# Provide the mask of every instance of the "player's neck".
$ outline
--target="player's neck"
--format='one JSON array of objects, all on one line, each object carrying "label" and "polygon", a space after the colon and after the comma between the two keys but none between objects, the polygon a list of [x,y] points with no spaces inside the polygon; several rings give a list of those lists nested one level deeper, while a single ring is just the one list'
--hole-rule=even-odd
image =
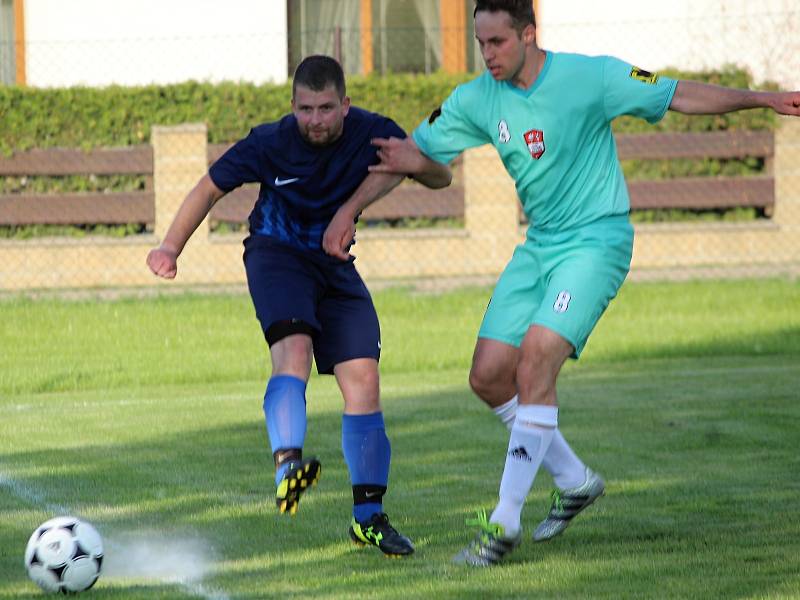
[{"label": "player's neck", "polygon": [[546,51],[534,46],[527,50],[525,61],[515,77],[511,78],[511,84],[521,89],[527,89],[531,87],[541,72],[544,66],[546,58]]}]

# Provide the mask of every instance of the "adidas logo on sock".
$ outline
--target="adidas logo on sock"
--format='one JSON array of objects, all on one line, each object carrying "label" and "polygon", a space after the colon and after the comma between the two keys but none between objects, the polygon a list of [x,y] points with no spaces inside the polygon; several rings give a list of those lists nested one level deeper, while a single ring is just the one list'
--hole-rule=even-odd
[{"label": "adidas logo on sock", "polygon": [[518,446],[518,447],[508,452],[508,455],[518,460],[524,460],[522,461],[532,462],[532,458],[528,453],[524,446]]}]

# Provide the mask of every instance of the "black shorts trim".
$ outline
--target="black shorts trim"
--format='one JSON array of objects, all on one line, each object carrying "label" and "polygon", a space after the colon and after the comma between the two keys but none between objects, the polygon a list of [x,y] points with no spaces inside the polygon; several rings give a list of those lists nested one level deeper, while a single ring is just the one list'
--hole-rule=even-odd
[{"label": "black shorts trim", "polygon": [[264,331],[264,335],[269,347],[283,339],[291,335],[300,334],[305,334],[313,337],[317,331],[312,326],[304,321],[297,319],[289,319],[275,322]]}]

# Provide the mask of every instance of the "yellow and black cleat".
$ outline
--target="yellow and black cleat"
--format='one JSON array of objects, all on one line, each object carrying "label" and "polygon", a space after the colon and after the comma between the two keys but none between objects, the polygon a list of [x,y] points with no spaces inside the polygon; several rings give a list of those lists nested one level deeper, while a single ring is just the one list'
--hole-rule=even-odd
[{"label": "yellow and black cleat", "polygon": [[353,517],[349,530],[349,534],[353,542],[360,546],[371,545],[375,546],[379,549],[388,557],[402,557],[414,553],[414,547],[410,539],[396,531],[389,522],[388,517],[385,513],[375,513],[368,521],[360,523]]},{"label": "yellow and black cleat", "polygon": [[277,486],[276,497],[276,504],[280,513],[293,515],[297,512],[300,496],[310,487],[317,484],[321,473],[321,463],[314,457],[304,460],[290,463],[284,476]]}]

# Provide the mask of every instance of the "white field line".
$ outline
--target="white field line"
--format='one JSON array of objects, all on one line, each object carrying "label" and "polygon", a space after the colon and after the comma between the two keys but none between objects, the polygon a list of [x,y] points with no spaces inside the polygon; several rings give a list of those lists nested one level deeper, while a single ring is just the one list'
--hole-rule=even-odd
[{"label": "white field line", "polygon": [[[53,516],[64,516],[68,515],[81,517],[68,507],[60,504],[49,502],[44,493],[30,486],[11,478],[0,472],[0,488],[7,489],[10,493],[28,503],[42,509]],[[193,596],[210,600],[229,600],[229,596],[223,592],[206,586],[199,582],[183,581],[175,581],[184,591]]]},{"label": "white field line", "polygon": [[42,493],[18,481],[0,473],[0,487],[9,490],[12,494],[28,503],[43,509],[54,516],[61,515],[72,515],[68,507],[54,503],[50,503]]}]

